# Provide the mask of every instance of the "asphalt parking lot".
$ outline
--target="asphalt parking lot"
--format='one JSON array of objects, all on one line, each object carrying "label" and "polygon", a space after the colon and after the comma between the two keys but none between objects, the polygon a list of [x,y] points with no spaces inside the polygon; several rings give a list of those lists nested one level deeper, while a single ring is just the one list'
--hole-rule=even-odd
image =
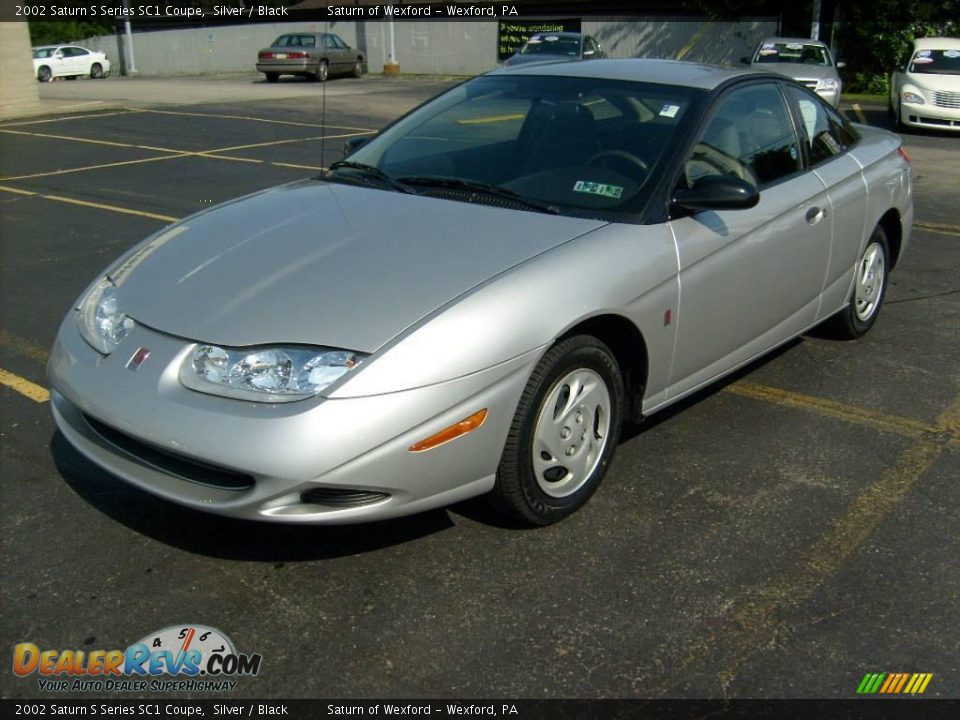
[{"label": "asphalt parking lot", "polygon": [[[909,250],[892,276],[886,304],[872,333],[852,344],[812,334],[625,434],[610,474],[587,508],[556,526],[532,531],[505,523],[478,500],[406,519],[365,526],[325,528],[249,524],[187,511],[134,490],[85,461],[56,431],[46,401],[45,361],[59,323],[78,294],[116,255],[166,224],[215,203],[309,175],[338,157],[345,138],[372,132],[453,81],[338,79],[329,84],[322,141],[321,86],[291,83],[260,101],[251,76],[240,101],[227,92],[203,94],[204,79],[180,80],[183,96],[209,101],[177,105],[112,98],[106,107],[0,124],[0,537],[0,648],[27,641],[48,649],[120,649],[160,628],[194,622],[222,629],[242,652],[263,654],[261,674],[241,681],[230,697],[853,697],[865,672],[934,673],[925,696],[960,697],[960,562],[960,364],[957,352],[960,327],[960,138],[930,133],[904,136],[915,167],[917,224]],[[0,681],[4,698],[57,697],[12,674],[8,656]],[[850,118],[887,124],[883,109],[847,107]]]}]

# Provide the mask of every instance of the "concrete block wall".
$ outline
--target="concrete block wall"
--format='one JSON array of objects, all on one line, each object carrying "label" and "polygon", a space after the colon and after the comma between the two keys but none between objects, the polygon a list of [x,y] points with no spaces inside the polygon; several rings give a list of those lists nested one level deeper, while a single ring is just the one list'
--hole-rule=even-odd
[{"label": "concrete block wall", "polygon": [[[280,34],[300,31],[337,33],[350,45],[365,51],[370,72],[380,72],[389,55],[389,24],[385,22],[347,22],[270,23],[133,33],[136,68],[141,75],[205,74],[253,71],[257,52]],[[776,21],[702,22],[643,21],[621,18],[593,18],[582,22],[583,31],[596,37],[610,57],[676,57],[682,53],[683,59],[715,63],[736,64],[742,56],[748,55],[763,37],[776,34]],[[393,26],[397,59],[404,74],[475,75],[491,69],[497,65],[497,22],[395,22]],[[105,52],[118,74],[121,66],[120,49],[122,38],[108,36],[78,40],[77,44]]]},{"label": "concrete block wall", "polygon": [[27,23],[21,22],[0,22],[0,67],[3,71],[0,75],[0,119],[16,117],[34,112],[39,108],[38,83],[33,72],[31,48]]}]

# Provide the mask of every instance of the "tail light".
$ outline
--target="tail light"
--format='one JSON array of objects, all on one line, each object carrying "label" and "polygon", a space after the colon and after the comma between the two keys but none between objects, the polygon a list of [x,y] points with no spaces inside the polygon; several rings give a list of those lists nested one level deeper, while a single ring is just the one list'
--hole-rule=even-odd
[{"label": "tail light", "polygon": [[260,59],[272,59],[273,57],[273,53],[271,52],[261,52],[257,54]]},{"label": "tail light", "polygon": [[899,156],[905,160],[908,164],[912,164],[912,161],[909,155],[903,146],[898,147],[898,152]]}]

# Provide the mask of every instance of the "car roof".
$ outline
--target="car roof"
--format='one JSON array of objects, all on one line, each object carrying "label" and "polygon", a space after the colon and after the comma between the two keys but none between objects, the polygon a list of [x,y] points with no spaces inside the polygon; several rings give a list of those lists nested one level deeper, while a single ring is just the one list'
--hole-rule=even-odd
[{"label": "car roof", "polygon": [[824,47],[828,47],[825,42],[808,38],[782,37],[773,37],[769,38],[766,38],[761,42],[766,43],[796,43],[808,45],[816,45]]},{"label": "car roof", "polygon": [[743,76],[770,75],[763,71],[665,59],[600,59],[583,62],[562,61],[513,66],[493,70],[488,75],[511,74],[576,77],[643,82],[678,85],[710,90],[731,79]]},{"label": "car roof", "polygon": [[937,37],[931,38],[919,38],[914,40],[914,44],[917,49],[960,49],[960,38]]}]

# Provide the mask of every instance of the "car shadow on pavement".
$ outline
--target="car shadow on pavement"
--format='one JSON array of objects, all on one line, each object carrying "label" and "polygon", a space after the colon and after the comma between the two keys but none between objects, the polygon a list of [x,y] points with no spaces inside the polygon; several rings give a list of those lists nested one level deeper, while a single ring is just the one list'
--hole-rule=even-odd
[{"label": "car shadow on pavement", "polygon": [[332,526],[292,525],[240,520],[192,510],[154,496],[126,483],[94,464],[72,447],[59,431],[53,435],[49,446],[56,468],[69,487],[88,503],[111,518],[135,531],[171,546],[194,553],[224,559],[271,562],[323,560],[369,552],[415,540],[453,527],[454,523],[445,511],[437,510],[399,519],[354,525]]}]

